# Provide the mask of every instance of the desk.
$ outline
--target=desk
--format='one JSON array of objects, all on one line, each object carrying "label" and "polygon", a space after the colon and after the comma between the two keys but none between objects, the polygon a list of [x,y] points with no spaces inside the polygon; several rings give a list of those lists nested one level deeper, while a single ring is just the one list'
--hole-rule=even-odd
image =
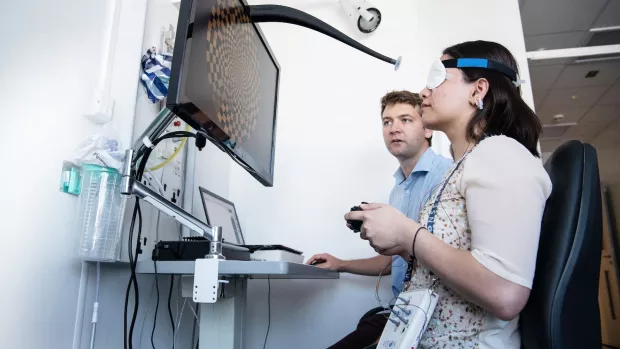
[{"label": "desk", "polygon": [[[247,291],[247,279],[339,279],[339,273],[307,265],[287,262],[265,261],[244,261],[224,260],[219,263],[219,274],[230,282],[224,286],[225,296],[213,304],[202,303],[200,307],[200,349],[214,348],[231,349],[243,349],[243,330]],[[175,274],[185,276],[186,284],[193,281],[195,262],[191,261],[161,261],[157,263],[157,274]],[[136,266],[136,272],[144,274],[154,274],[154,265],[152,261],[139,261]],[[191,285],[188,292],[185,296],[191,297]]]}]

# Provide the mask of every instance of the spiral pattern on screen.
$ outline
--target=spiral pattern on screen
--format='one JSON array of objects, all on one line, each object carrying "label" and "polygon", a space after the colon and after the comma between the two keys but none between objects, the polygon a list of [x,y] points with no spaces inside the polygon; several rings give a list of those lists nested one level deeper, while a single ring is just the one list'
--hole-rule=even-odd
[{"label": "spiral pattern on screen", "polygon": [[214,88],[216,107],[218,108],[217,117],[221,124],[221,128],[229,135],[234,142],[241,144],[250,137],[256,125],[259,108],[259,65],[255,43],[256,35],[253,31],[253,26],[244,23],[250,23],[250,19],[243,9],[236,1],[228,0],[218,0],[216,5],[212,6],[212,16],[208,22],[207,33],[208,46],[206,56],[208,67],[208,81]]}]

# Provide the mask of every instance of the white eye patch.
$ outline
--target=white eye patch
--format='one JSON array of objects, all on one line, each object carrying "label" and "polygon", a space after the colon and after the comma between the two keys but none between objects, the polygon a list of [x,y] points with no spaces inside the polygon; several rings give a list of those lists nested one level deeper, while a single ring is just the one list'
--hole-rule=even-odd
[{"label": "white eye patch", "polygon": [[436,59],[431,66],[427,80],[426,87],[431,90],[436,88],[442,84],[447,78],[447,72],[445,67],[440,59]]}]

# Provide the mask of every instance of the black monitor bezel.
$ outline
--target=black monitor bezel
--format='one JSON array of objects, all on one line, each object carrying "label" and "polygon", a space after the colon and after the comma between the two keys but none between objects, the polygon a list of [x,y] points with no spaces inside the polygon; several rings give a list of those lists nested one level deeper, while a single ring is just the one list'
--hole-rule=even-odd
[{"label": "black monitor bezel", "polygon": [[[171,67],[171,73],[166,106],[170,110],[194,129],[206,132],[211,138],[212,143],[218,142],[217,146],[227,148],[234,153],[236,159],[255,172],[247,171],[265,187],[272,187],[274,180],[276,134],[278,114],[279,94],[281,67],[260,27],[256,22],[252,24],[273,62],[276,67],[277,73],[272,135],[271,156],[270,169],[255,169],[248,163],[246,158],[228,147],[217,135],[225,132],[214,123],[212,128],[206,129],[199,121],[194,118],[193,114],[200,110],[188,97],[183,95],[181,91],[181,85],[183,78],[183,69],[187,59],[186,54],[188,47],[188,37],[191,33],[191,27],[194,20],[192,12],[196,0],[182,0],[179,9],[179,17]],[[245,0],[235,0],[245,7],[249,6]],[[212,120],[213,118],[206,116]]]}]

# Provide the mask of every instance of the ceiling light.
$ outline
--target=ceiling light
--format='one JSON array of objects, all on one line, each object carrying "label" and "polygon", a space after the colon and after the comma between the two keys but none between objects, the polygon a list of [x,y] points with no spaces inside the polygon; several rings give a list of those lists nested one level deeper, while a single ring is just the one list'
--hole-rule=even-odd
[{"label": "ceiling light", "polygon": [[608,27],[602,27],[592,28],[588,31],[593,32],[604,32],[615,31],[620,30],[620,26],[610,26]]},{"label": "ceiling light", "polygon": [[565,118],[564,114],[557,114],[553,116],[553,120],[556,122],[560,122],[561,121]]},{"label": "ceiling light", "polygon": [[620,53],[620,44],[615,44],[611,45],[582,47],[559,49],[526,52],[526,57],[530,60],[561,59],[559,58],[571,58],[589,56],[601,55],[616,54]]}]

